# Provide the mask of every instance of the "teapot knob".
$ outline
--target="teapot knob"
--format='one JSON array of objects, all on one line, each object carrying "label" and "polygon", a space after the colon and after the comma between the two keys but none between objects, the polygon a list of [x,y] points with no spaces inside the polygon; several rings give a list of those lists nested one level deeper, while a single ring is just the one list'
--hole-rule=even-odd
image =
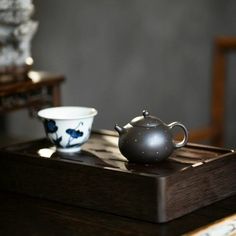
[{"label": "teapot knob", "polygon": [[120,135],[125,132],[125,129],[121,127],[116,124],[114,128],[115,128],[115,129]]},{"label": "teapot knob", "polygon": [[143,110],[143,115],[144,117],[149,116],[149,112],[147,110]]}]

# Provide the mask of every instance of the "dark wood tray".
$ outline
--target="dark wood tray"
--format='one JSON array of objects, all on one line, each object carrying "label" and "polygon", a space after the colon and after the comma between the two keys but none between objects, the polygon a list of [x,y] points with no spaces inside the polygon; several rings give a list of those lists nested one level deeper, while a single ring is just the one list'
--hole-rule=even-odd
[{"label": "dark wood tray", "polygon": [[42,139],[14,145],[0,149],[0,188],[9,191],[24,193],[32,196],[44,198],[78,206],[154,222],[166,222],[186,214],[192,211],[232,195],[236,193],[236,156],[234,151],[189,143],[186,147],[176,150],[168,160],[154,165],[145,165],[130,163],[121,155],[117,147],[118,139],[113,132],[94,132],[88,142],[84,145],[81,154],[66,154],[58,153],[46,139]]}]

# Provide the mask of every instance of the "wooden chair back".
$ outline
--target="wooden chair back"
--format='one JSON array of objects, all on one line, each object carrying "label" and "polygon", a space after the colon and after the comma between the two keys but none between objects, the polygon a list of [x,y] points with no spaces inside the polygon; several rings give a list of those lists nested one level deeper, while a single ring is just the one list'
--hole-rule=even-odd
[{"label": "wooden chair back", "polygon": [[232,51],[236,49],[236,37],[217,37],[214,42],[213,57],[213,61],[212,86],[211,109],[210,113],[211,117],[211,121],[209,125],[205,127],[190,131],[190,142],[202,142],[209,141],[210,144],[216,146],[224,146],[225,116],[225,112],[226,88],[226,81],[227,59],[227,54]]}]

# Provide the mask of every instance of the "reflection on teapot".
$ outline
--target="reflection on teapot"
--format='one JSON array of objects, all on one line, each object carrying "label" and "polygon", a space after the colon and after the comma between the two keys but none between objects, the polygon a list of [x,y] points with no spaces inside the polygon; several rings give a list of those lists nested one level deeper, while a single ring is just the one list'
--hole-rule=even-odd
[{"label": "reflection on teapot", "polygon": [[[119,147],[120,151],[130,162],[149,163],[153,163],[161,161],[169,157],[175,149],[185,146],[188,140],[188,132],[185,126],[179,122],[175,122],[168,124],[166,124],[156,117],[150,116],[148,112],[144,109],[143,115],[135,118],[129,123],[123,127],[121,127],[116,124],[115,129],[119,134]],[[175,142],[173,139],[172,130],[173,127],[179,127],[183,130],[184,134],[183,140],[179,142]]]}]

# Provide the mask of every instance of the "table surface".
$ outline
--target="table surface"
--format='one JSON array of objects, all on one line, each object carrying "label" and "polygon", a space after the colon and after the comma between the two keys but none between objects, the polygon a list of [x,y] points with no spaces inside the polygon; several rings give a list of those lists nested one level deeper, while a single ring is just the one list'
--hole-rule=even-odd
[{"label": "table surface", "polygon": [[59,203],[56,202],[14,193],[6,192],[0,192],[0,235],[58,235],[107,235],[141,235],[150,236],[148,235],[163,236],[169,235],[171,236],[180,235],[189,232],[235,213],[236,207],[236,196],[231,197],[206,207],[193,212],[185,216],[169,222],[160,224],[147,222],[96,211]]},{"label": "table surface", "polygon": [[202,208],[184,216],[171,221],[167,223],[153,223],[112,214],[79,207],[48,200],[11,192],[7,192],[0,189],[0,235],[60,235],[113,235],[133,235],[137,236],[142,235],[169,236],[182,235],[207,225],[236,213],[236,195],[217,202],[206,207]]},{"label": "table surface", "polygon": [[153,223],[112,214],[99,211],[92,210],[48,200],[38,198],[16,193],[2,191],[0,188],[0,235],[71,235],[125,235],[139,235],[172,236],[184,234],[213,223],[217,220],[224,218],[236,213],[236,195],[217,202],[206,207],[202,208],[184,216],[171,221],[167,223]]}]

